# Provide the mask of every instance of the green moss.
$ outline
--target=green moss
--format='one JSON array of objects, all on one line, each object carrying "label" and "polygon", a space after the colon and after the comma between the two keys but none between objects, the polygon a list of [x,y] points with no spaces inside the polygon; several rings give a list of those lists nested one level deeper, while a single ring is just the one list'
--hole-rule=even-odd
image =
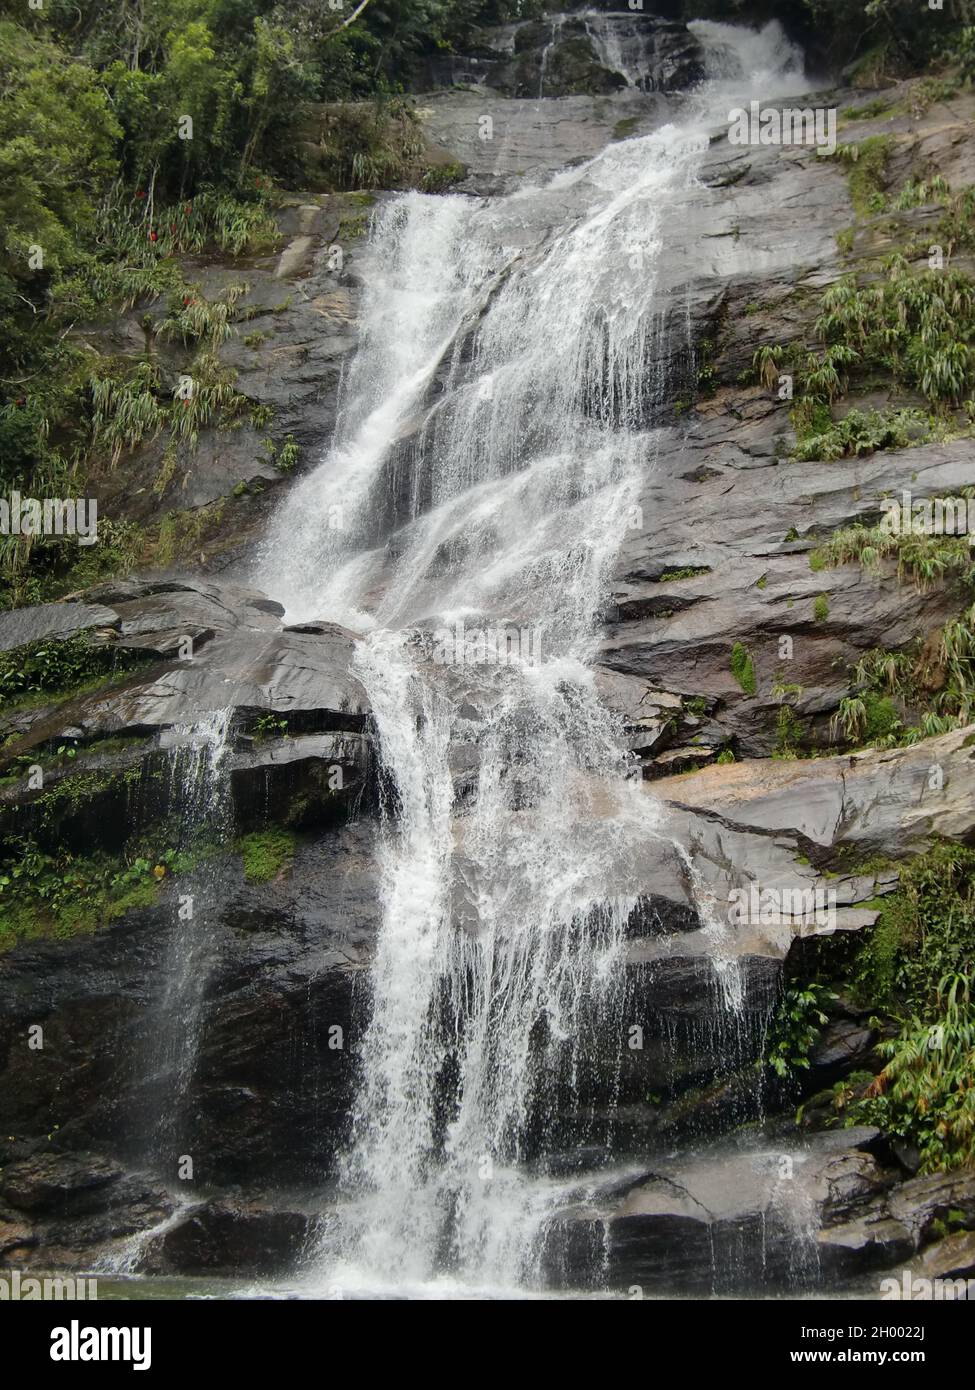
[{"label": "green moss", "polygon": [[863,697],[866,708],[866,722],[864,741],[868,743],[885,738],[898,730],[901,726],[901,721],[896,707],[890,697],[867,691]]},{"label": "green moss", "polygon": [[695,577],[712,572],[710,566],[687,566],[663,572],[657,582],[662,583]]},{"label": "green moss", "polygon": [[747,649],[742,643],[736,642],[732,648],[730,664],[732,674],[744,693],[749,696],[753,696],[758,688],[752,658]]},{"label": "green moss", "polygon": [[[879,912],[876,924],[857,933],[838,933],[811,946],[811,964],[815,972],[851,996],[859,1006],[880,1011],[915,1011],[924,1014],[931,1008],[941,979],[947,974],[969,969],[975,959],[975,849],[940,840],[900,867],[900,880],[895,891],[860,905]],[[876,877],[893,866],[885,859],[858,860],[854,852],[841,856],[842,873]]]},{"label": "green moss", "polygon": [[420,187],[424,193],[445,193],[449,188],[467,178],[467,165],[462,163],[458,160],[453,160],[448,164],[432,164],[422,174],[420,180]]},{"label": "green moss", "polygon": [[871,136],[857,144],[837,146],[836,154],[847,165],[850,197],[855,211],[862,216],[869,216],[885,210],[886,169],[894,146],[894,139],[889,135]]},{"label": "green moss", "polygon": [[827,594],[819,594],[814,602],[813,609],[814,621],[820,624],[827,622],[829,614],[829,604]]},{"label": "green moss", "polygon": [[347,242],[360,239],[368,233],[370,219],[369,214],[359,213],[343,217],[340,221],[337,238],[341,242]]},{"label": "green moss", "polygon": [[245,835],[237,843],[237,849],[242,858],[245,876],[249,882],[266,882],[277,877],[293,859],[296,846],[295,835],[277,828]]}]

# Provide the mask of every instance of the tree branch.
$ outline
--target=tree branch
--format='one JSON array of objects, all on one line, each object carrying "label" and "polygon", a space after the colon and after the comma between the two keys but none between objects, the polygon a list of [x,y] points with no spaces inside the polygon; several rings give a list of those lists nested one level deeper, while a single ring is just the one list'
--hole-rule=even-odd
[{"label": "tree branch", "polygon": [[350,16],[334,28],[328,31],[324,36],[326,39],[336,34],[353,23],[371,1],[369,0],[361,0],[361,1]]}]

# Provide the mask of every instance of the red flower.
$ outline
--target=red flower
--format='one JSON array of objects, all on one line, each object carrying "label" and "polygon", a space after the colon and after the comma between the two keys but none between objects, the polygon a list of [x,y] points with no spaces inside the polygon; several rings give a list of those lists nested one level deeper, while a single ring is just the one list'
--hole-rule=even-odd
[{"label": "red flower", "polygon": [[175,223],[171,223],[170,226],[171,233],[174,234],[177,232],[177,226]]},{"label": "red flower", "polygon": [[153,230],[154,231],[150,231],[149,236],[150,240],[154,243],[158,241],[158,236],[157,232]]},{"label": "red flower", "polygon": [[135,195],[137,199],[143,199],[146,197],[146,193],[142,190],[138,190]]}]

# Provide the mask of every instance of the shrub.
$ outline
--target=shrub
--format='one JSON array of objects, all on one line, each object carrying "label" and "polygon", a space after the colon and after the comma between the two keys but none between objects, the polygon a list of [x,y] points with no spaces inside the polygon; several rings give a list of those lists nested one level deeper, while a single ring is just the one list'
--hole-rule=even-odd
[{"label": "shrub", "polygon": [[955,971],[940,978],[933,1007],[903,1020],[898,1036],[877,1045],[887,1063],[868,1089],[865,1098],[850,1105],[849,1123],[868,1122],[915,1145],[920,1153],[922,1174],[975,1165],[975,1013],[970,975]]}]

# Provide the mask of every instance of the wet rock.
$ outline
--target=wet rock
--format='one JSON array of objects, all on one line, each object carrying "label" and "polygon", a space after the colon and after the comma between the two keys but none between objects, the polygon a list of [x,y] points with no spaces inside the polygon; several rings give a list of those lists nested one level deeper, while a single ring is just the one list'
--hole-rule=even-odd
[{"label": "wet rock", "polygon": [[789,1140],[763,1148],[725,1142],[678,1157],[660,1158],[649,1173],[633,1178],[622,1193],[599,1189],[561,1216],[550,1231],[547,1253],[551,1277],[570,1286],[575,1282],[621,1291],[637,1285],[649,1291],[700,1293],[755,1293],[767,1285],[808,1290],[818,1287],[824,1276],[816,1230],[834,1214],[887,1192],[897,1175],[881,1167],[867,1150],[878,1142],[877,1130],[864,1129],[817,1136],[801,1147]]},{"label": "wet rock", "polygon": [[96,602],[74,604],[54,603],[0,612],[0,650],[8,650],[45,638],[66,639],[95,628],[116,626],[117,615],[110,609]]},{"label": "wet rock", "polygon": [[823,1084],[852,1070],[865,1067],[870,1059],[876,1034],[873,1030],[848,1019],[838,1019],[830,1022],[810,1051],[809,1058],[810,1068],[817,1084]]},{"label": "wet rock", "polygon": [[[246,884],[239,868],[228,864],[218,876],[212,863],[175,885],[156,908],[134,910],[89,936],[21,944],[0,960],[0,1078],[5,1114],[0,1160],[10,1159],[8,1135],[21,1140],[55,1134],[59,1152],[11,1161],[3,1173],[0,1195],[19,1210],[75,1213],[89,1190],[121,1183],[123,1170],[158,1172],[160,1180],[175,1181],[178,1154],[192,1153],[199,1182],[264,1182],[270,1187],[320,1179],[328,1172],[346,1122],[356,1047],[367,997],[362,972],[371,952],[377,909],[369,827],[352,827],[300,844],[289,874],[267,884]],[[167,1038],[173,1026],[166,991],[177,923],[175,889],[193,894],[202,949],[193,966],[205,979],[206,1026],[199,1035],[177,1113]],[[44,1049],[32,1052],[25,1045],[27,1027],[38,1022],[44,1027]],[[117,1158],[91,1158],[96,1145]]]},{"label": "wet rock", "polygon": [[11,1221],[0,1219],[0,1258],[8,1254],[15,1260],[22,1255],[37,1242],[33,1226],[21,1221]]},{"label": "wet rock", "polygon": [[[273,710],[296,719],[299,730],[360,730],[369,711],[363,689],[348,671],[356,635],[329,622],[292,630],[282,625],[283,607],[259,592],[239,585],[201,578],[175,577],[164,579],[129,580],[98,586],[81,601],[46,606],[42,621],[49,621],[49,609],[59,613],[58,621],[67,626],[79,615],[85,628],[96,613],[99,637],[122,649],[136,648],[163,658],[163,663],[52,707],[38,705],[17,716],[14,726],[24,737],[4,748],[0,763],[21,755],[31,748],[67,737],[89,741],[134,729],[146,735],[179,727],[190,729],[218,710],[239,711],[243,719]],[[25,624],[41,609],[19,610]]]},{"label": "wet rock", "polygon": [[[235,429],[203,428],[196,448],[179,447],[175,467],[164,457],[167,441],[163,437],[135,449],[99,486],[99,519],[129,519],[152,525],[168,510],[185,513],[217,503],[224,511],[208,525],[206,544],[191,550],[192,561],[222,571],[258,540],[273,498],[288,479],[272,462],[264,441],[270,438],[277,448],[290,436],[300,450],[299,468],[310,466],[334,427],[341,370],[357,340],[356,320],[361,281],[356,271],[373,194],[298,193],[287,197],[277,213],[281,241],[269,252],[241,260],[185,259],[183,274],[209,297],[218,300],[230,286],[246,286],[236,302],[232,336],[216,352],[248,405]],[[100,327],[85,333],[86,341],[117,355],[120,350],[138,355],[146,349],[141,321],[147,307],[141,303],[122,321],[133,329],[133,341],[119,341],[118,325],[105,342]],[[187,363],[178,346],[156,341],[155,348],[173,381]],[[268,424],[254,425],[251,408],[274,412]],[[174,534],[185,550],[193,544],[176,523]],[[166,310],[161,301],[149,311],[160,318]]]},{"label": "wet rock", "polygon": [[275,1209],[253,1203],[219,1200],[204,1204],[148,1245],[142,1263],[143,1270],[155,1273],[199,1274],[218,1271],[223,1275],[259,1275],[263,1277],[292,1271],[314,1228],[314,1220],[301,1210]]}]

